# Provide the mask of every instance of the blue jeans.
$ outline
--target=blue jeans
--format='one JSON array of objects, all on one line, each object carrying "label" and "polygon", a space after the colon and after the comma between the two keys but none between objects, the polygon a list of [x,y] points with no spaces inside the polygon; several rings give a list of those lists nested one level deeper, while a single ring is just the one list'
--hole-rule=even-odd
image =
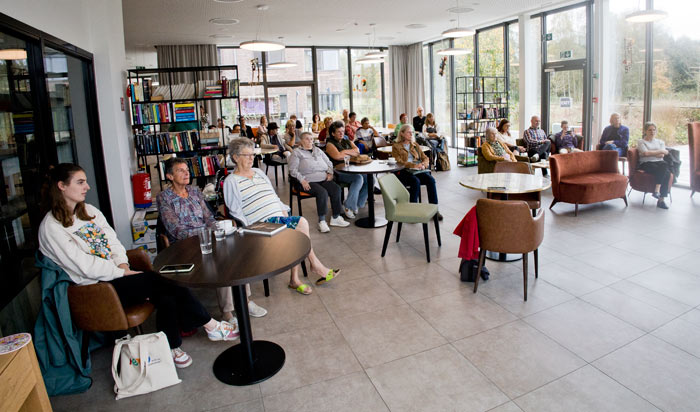
[{"label": "blue jeans", "polygon": [[367,200],[367,195],[368,191],[367,184],[367,176],[360,174],[352,174],[340,172],[336,172],[338,181],[341,182],[350,184],[347,197],[344,203],[345,208],[355,211],[364,206]]},{"label": "blue jeans", "polygon": [[438,200],[435,181],[430,172],[413,174],[404,169],[397,173],[399,179],[408,189],[411,203],[418,203],[418,199],[420,191],[421,184],[426,186],[429,204],[438,204]]},{"label": "blue jeans", "polygon": [[615,150],[618,152],[618,156],[621,157],[623,156],[624,152],[625,149],[623,148],[618,147],[613,143],[605,143],[602,148],[602,150]]}]

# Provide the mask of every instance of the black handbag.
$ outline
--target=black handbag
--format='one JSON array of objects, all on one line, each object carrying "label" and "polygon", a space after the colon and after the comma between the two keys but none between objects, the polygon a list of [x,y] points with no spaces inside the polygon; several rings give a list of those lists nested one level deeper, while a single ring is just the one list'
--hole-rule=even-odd
[{"label": "black handbag", "polygon": [[[462,259],[460,265],[459,271],[461,281],[466,282],[474,282],[476,278],[476,274],[478,267],[478,260],[468,260]],[[485,281],[489,279],[490,273],[484,264],[481,271],[481,278]]]}]

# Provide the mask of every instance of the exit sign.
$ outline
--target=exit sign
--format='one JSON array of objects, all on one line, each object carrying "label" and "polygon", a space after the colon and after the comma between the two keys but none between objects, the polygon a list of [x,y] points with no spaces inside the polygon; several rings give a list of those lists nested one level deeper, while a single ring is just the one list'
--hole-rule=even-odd
[{"label": "exit sign", "polygon": [[565,59],[571,58],[572,56],[572,52],[571,50],[567,50],[565,51],[561,51],[560,54],[560,58]]},{"label": "exit sign", "polygon": [[551,41],[553,38],[553,37],[552,33],[547,33],[545,36],[545,40],[547,41]]}]

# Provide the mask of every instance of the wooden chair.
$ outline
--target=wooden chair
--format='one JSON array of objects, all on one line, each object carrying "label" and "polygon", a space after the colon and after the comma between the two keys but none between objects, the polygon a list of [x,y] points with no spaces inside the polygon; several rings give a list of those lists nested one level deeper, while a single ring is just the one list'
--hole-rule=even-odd
[{"label": "wooden chair", "polygon": [[[155,308],[153,304],[149,302],[123,307],[114,287],[108,282],[100,282],[90,285],[70,285],[67,290],[72,321],[76,327],[86,332],[125,331],[131,328],[135,328],[138,334],[142,334],[141,325],[151,314]],[[150,261],[143,249],[134,249],[126,252],[132,270],[149,271],[154,271]],[[83,362],[87,359],[87,354],[89,343],[89,333],[84,333],[82,342]]]},{"label": "wooden chair", "polygon": [[[530,209],[525,201],[505,201],[486,199],[478,199],[476,207],[479,235],[480,250],[478,268],[476,273],[481,273],[484,262],[486,251],[505,253],[523,253],[523,269],[524,301],[527,301],[528,263],[528,255],[529,251],[534,251],[535,277],[538,278],[538,249],[543,240],[544,232],[544,212],[540,209],[536,216],[530,216]],[[473,293],[476,293],[480,276],[476,276]]]},{"label": "wooden chair", "polygon": [[434,204],[409,203],[409,193],[397,177],[393,174],[387,174],[379,179],[385,210],[386,218],[388,222],[381,256],[384,257],[394,221],[398,223],[397,234],[397,243],[399,240],[402,223],[421,223],[423,228],[424,239],[427,261],[430,262],[430,256],[428,236],[428,223],[431,219],[434,221],[436,234],[439,246],[441,246],[441,239],[439,230],[438,213],[438,206]]},{"label": "wooden chair", "polygon": [[381,147],[385,147],[389,146],[389,145],[386,140],[382,137],[373,137],[374,145],[375,158],[382,160],[385,160],[392,156],[388,153],[385,153],[378,150],[377,149]]},{"label": "wooden chair", "polygon": [[289,197],[290,215],[293,215],[293,197],[296,195],[299,214],[299,216],[303,216],[302,209],[302,205],[301,201],[305,199],[310,199],[315,198],[315,195],[304,191],[302,187],[300,182],[295,178],[288,174],[288,180],[290,184]]}]

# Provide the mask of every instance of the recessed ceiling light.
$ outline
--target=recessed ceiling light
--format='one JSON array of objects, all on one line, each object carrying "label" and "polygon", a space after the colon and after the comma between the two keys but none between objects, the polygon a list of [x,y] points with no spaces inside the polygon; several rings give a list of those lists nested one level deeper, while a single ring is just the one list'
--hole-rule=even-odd
[{"label": "recessed ceiling light", "polygon": [[415,24],[410,24],[405,26],[406,28],[411,29],[420,29],[428,27],[424,24],[413,23]]},{"label": "recessed ceiling light", "polygon": [[235,37],[233,35],[217,34],[216,34],[208,36],[211,38],[221,39],[226,38],[231,38]]},{"label": "recessed ceiling light", "polygon": [[242,0],[214,0],[215,2],[220,3],[238,3],[244,1]]},{"label": "recessed ceiling light", "polygon": [[214,18],[209,20],[210,23],[220,25],[227,25],[238,24],[240,21],[238,19],[228,18]]},{"label": "recessed ceiling light", "polygon": [[451,13],[461,14],[468,13],[475,11],[471,8],[461,7],[453,7],[446,10]]}]

